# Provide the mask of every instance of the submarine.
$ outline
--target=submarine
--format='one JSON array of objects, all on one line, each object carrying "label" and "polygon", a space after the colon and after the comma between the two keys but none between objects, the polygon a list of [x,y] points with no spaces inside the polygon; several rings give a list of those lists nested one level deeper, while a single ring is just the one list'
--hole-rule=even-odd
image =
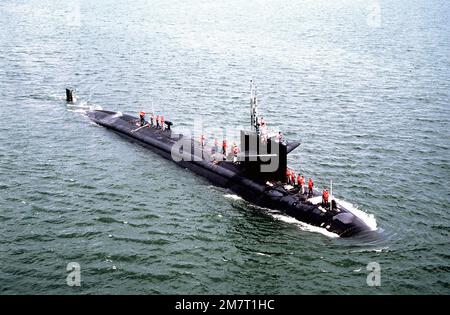
[{"label": "submarine", "polygon": [[[329,202],[324,203],[322,193],[314,189],[307,192],[299,185],[291,185],[287,179],[287,155],[299,146],[300,142],[288,141],[279,133],[268,132],[263,119],[258,116],[258,104],[255,84],[250,80],[250,128],[246,130],[240,130],[240,146],[235,145],[230,152],[222,147],[206,145],[203,140],[203,134],[199,142],[192,137],[175,132],[172,127],[174,122],[157,120],[152,112],[150,121],[145,120],[145,113],[141,112],[140,117],[113,111],[103,110],[91,110],[86,112],[87,117],[95,123],[112,131],[132,142],[143,146],[178,165],[206,178],[215,185],[230,190],[252,204],[281,212],[302,222],[314,226],[322,228],[341,237],[352,237],[372,230],[362,219],[335,199],[331,191]],[[73,101],[72,90],[66,90],[67,101]]]}]

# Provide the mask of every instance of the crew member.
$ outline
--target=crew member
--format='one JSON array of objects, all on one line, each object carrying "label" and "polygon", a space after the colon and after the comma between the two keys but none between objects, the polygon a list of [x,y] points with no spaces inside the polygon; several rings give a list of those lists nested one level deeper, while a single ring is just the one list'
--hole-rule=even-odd
[{"label": "crew member", "polygon": [[233,145],[233,162],[237,162],[237,156],[239,152],[239,149],[237,145],[236,144],[235,142]]},{"label": "crew member", "polygon": [[328,208],[329,204],[329,193],[327,189],[324,189],[322,193],[322,205],[324,208]]},{"label": "crew member", "polygon": [[204,135],[202,134],[200,138],[200,142],[202,147],[203,150],[204,148],[206,139]]},{"label": "crew member", "polygon": [[290,184],[291,174],[291,172],[289,168],[287,168],[286,171],[286,180],[287,184]]},{"label": "crew member", "polygon": [[264,119],[262,116],[260,122],[261,127],[265,127],[266,124]]},{"label": "crew member", "polygon": [[160,127],[160,122],[159,124],[160,120],[160,116],[158,114],[156,117],[156,128],[159,129]]},{"label": "crew member", "polygon": [[313,196],[313,188],[314,184],[312,179],[310,178],[309,177],[308,184],[308,196],[309,198]]},{"label": "crew member", "polygon": [[160,120],[161,118],[161,126],[162,130],[165,130],[165,119],[163,115],[162,114]]},{"label": "crew member", "polygon": [[303,176],[298,175],[297,179],[297,183],[300,189],[301,194],[304,194],[304,187],[305,181]]},{"label": "crew member", "polygon": [[224,161],[226,159],[227,151],[227,141],[225,140],[223,140],[222,147],[222,153],[224,157]]},{"label": "crew member", "polygon": [[150,123],[153,128],[154,125],[154,115],[152,112],[150,118]]},{"label": "crew member", "polygon": [[295,184],[296,175],[294,171],[292,171],[291,174],[291,182],[294,187],[296,183]]},{"label": "crew member", "polygon": [[140,120],[140,126],[144,126],[145,124],[145,112],[141,111],[139,114]]},{"label": "crew member", "polygon": [[276,140],[279,142],[283,142],[283,136],[281,132],[280,130],[276,137]]},{"label": "crew member", "polygon": [[261,136],[260,134],[261,140],[261,142],[265,144],[267,144],[268,135],[267,128],[263,128],[261,131]]}]

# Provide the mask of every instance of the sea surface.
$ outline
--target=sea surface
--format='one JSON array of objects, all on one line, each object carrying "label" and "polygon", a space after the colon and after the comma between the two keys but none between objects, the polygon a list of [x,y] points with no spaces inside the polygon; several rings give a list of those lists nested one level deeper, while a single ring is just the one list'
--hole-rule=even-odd
[{"label": "sea surface", "polygon": [[[0,2],[0,294],[8,294],[388,294],[450,294],[450,34],[450,1],[380,1],[376,0],[300,1],[223,1],[96,1],[4,0]],[[289,165],[314,180],[319,189],[333,181],[333,193],[347,202],[377,231],[375,240],[341,239],[280,214],[254,206],[169,161],[88,121],[85,110],[100,108],[135,114],[141,110],[164,114],[178,130],[191,128],[194,121],[202,118],[204,127],[234,130],[249,123],[249,79],[257,83],[261,112],[271,128],[282,130],[288,139],[301,140],[303,145],[289,155]],[[81,286],[67,285],[67,265],[73,261],[80,266]],[[381,283],[368,282],[368,263],[379,263]],[[78,100],[73,106],[65,104],[65,87],[77,88]]]}]

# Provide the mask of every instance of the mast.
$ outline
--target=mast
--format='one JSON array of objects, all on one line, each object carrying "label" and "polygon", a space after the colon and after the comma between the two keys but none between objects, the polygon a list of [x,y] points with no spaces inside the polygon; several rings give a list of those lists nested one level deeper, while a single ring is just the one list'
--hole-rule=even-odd
[{"label": "mast", "polygon": [[259,126],[258,122],[257,105],[258,107],[257,100],[257,92],[256,87],[253,81],[254,80],[250,80],[250,100],[251,120],[251,131],[255,131],[259,136]]},{"label": "mast", "polygon": [[332,210],[332,206],[333,194],[333,187],[332,178],[330,181],[330,202],[329,200],[330,204],[330,210]]}]

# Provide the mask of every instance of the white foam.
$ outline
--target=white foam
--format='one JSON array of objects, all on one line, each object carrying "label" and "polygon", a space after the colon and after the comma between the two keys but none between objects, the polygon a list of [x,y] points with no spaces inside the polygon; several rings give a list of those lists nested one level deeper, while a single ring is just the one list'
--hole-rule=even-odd
[{"label": "white foam", "polygon": [[[87,111],[98,110],[103,110],[102,106],[90,104],[88,101],[83,100],[72,104],[67,104],[67,109],[68,111],[77,113],[86,114]],[[120,111],[118,113],[113,116],[118,117],[119,117],[123,115]]]},{"label": "white foam", "polygon": [[388,252],[389,250],[389,246],[383,246],[385,247],[377,248],[368,248],[360,249],[352,251],[353,252],[357,253],[374,252],[378,253],[383,252]]},{"label": "white foam", "polygon": [[283,222],[294,224],[304,231],[319,233],[323,235],[331,238],[335,238],[339,237],[339,235],[335,233],[333,233],[329,231],[324,228],[318,227],[305,223],[294,218],[283,214],[270,211],[268,213],[274,218]]},{"label": "white foam", "polygon": [[358,209],[350,203],[339,199],[338,198],[334,198],[337,202],[339,204],[346,208],[349,211],[360,219],[373,231],[377,230],[377,223],[374,215],[373,214],[369,214],[363,211]]},{"label": "white foam", "polygon": [[227,198],[235,200],[243,200],[243,198],[237,195],[231,194],[227,194],[223,196],[226,198]]},{"label": "white foam", "polygon": [[90,107],[87,102],[88,101],[81,101],[79,102],[69,103],[65,105],[70,108],[75,108],[90,109]]},{"label": "white foam", "polygon": [[74,106],[76,106],[82,108],[84,108],[89,109],[89,105],[88,105],[87,101],[81,101]]},{"label": "white foam", "polygon": [[[298,227],[303,231],[319,233],[328,237],[333,238],[339,237],[339,235],[326,230],[325,228],[315,226],[305,223],[285,214],[279,212],[279,211],[261,207],[255,205],[251,205],[264,211],[272,217],[280,221],[291,224],[295,224]],[[227,194],[223,197],[231,199],[235,201],[243,201],[243,198],[237,195],[233,194]]]},{"label": "white foam", "polygon": [[86,109],[78,108],[74,109],[68,109],[69,112],[72,112],[84,114],[86,113]]}]

